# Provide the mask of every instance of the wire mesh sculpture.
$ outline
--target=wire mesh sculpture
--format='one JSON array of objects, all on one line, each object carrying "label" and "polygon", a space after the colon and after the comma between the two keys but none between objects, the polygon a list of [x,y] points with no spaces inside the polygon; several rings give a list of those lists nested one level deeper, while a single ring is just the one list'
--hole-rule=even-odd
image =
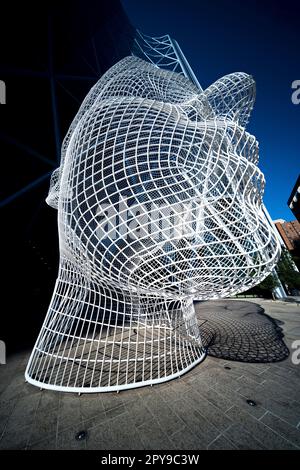
[{"label": "wire mesh sculpture", "polygon": [[193,299],[214,299],[232,295],[250,288],[265,278],[276,264],[280,248],[273,229],[262,211],[263,176],[257,166],[258,142],[244,130],[254,103],[255,85],[251,76],[241,73],[226,75],[203,92],[183,75],[161,69],[136,57],[126,57],[111,68],[93,87],[82,104],[64,140],[60,168],[54,172],[47,202],[57,208],[60,245],[60,269],[49,309],[26,370],[26,380],[40,387],[65,391],[88,392],[117,390],[162,382],[181,375],[203,359],[205,355],[193,303]]},{"label": "wire mesh sculpture", "polygon": [[199,88],[202,92],[202,88],[176,40],[172,39],[168,34],[158,37],[151,37],[142,33],[141,31],[137,30],[132,47],[132,55],[140,58],[155,65],[161,69],[167,70],[181,74],[187,78]]},{"label": "wire mesh sculpture", "polygon": [[137,30],[132,50],[133,55],[153,64],[159,66],[157,67],[181,74],[183,74],[183,71],[178,60],[174,47],[174,42],[168,34],[158,37],[151,37]]}]

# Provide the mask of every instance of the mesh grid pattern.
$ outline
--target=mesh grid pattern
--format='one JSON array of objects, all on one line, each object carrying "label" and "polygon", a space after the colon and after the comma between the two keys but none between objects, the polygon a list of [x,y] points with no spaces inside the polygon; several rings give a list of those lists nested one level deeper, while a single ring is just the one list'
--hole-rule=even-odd
[{"label": "mesh grid pattern", "polygon": [[70,391],[100,391],[115,390],[159,382],[178,376],[201,360],[205,356],[192,300],[221,298],[247,290],[265,278],[277,262],[280,248],[276,237],[262,210],[264,179],[258,167],[258,142],[245,129],[254,102],[255,86],[252,77],[241,72],[225,76],[202,92],[185,77],[173,71],[163,70],[136,57],[127,57],[111,68],[94,86],[83,102],[64,140],[60,167],[53,175],[47,202],[57,208],[60,243],[60,269],[52,300],[43,326],[28,365],[26,375],[29,381],[47,388]]}]

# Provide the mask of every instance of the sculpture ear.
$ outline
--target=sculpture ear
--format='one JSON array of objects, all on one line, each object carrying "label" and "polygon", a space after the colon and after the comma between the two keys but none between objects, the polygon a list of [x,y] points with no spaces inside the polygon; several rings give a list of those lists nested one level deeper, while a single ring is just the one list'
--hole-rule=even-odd
[{"label": "sculpture ear", "polygon": [[256,89],[253,77],[245,73],[238,72],[238,73],[229,74],[219,79],[207,88],[203,93],[203,99],[207,101],[214,116],[215,117],[223,117],[234,121],[244,126],[247,124],[255,101],[255,91]]}]

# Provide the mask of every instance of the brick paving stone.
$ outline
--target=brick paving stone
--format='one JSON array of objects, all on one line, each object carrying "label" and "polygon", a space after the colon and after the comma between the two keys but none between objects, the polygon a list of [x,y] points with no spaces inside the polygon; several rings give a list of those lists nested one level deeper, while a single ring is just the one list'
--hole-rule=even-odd
[{"label": "brick paving stone", "polygon": [[[269,363],[252,363],[231,361],[209,356],[200,364],[179,379],[153,386],[123,391],[119,393],[87,394],[62,393],[40,389],[24,382],[24,371],[30,352],[26,351],[9,357],[6,365],[0,367],[0,449],[7,449],[124,449],[128,448],[161,450],[174,449],[300,449],[300,366],[292,363],[291,355],[281,362]],[[290,348],[300,322],[300,307],[286,303],[255,300],[265,309],[265,313],[275,319],[283,330],[285,342]],[[215,311],[215,305],[226,304],[234,299],[205,303],[205,309]],[[85,429],[88,437],[83,441],[75,441],[76,432]],[[257,406],[252,407],[247,404],[247,399],[255,400]]]}]

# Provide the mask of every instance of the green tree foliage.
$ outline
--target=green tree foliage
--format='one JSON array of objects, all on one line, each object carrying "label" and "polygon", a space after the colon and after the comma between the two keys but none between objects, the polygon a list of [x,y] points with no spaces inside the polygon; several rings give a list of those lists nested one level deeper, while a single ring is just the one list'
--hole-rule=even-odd
[{"label": "green tree foliage", "polygon": [[257,286],[258,288],[259,289],[263,291],[272,291],[277,287],[279,286],[279,283],[277,279],[271,274],[266,278]]},{"label": "green tree foliage", "polygon": [[300,273],[295,270],[291,256],[285,248],[282,250],[282,254],[277,266],[277,272],[280,279],[282,283],[290,289],[300,289]]},{"label": "green tree foliage", "polygon": [[[295,289],[300,290],[300,273],[296,271],[294,266],[293,261],[296,261],[291,255],[286,248],[282,247],[282,253],[279,261],[276,268],[277,273],[280,280],[284,287],[289,291]],[[278,281],[274,275],[269,274],[269,276],[256,286],[244,293],[247,295],[255,295],[267,297],[274,297],[274,289],[280,285]]]},{"label": "green tree foliage", "polygon": [[269,274],[269,276],[256,286],[245,292],[245,295],[250,295],[269,298],[274,298],[273,291],[275,288],[279,286],[279,283],[277,279],[271,274]]}]

